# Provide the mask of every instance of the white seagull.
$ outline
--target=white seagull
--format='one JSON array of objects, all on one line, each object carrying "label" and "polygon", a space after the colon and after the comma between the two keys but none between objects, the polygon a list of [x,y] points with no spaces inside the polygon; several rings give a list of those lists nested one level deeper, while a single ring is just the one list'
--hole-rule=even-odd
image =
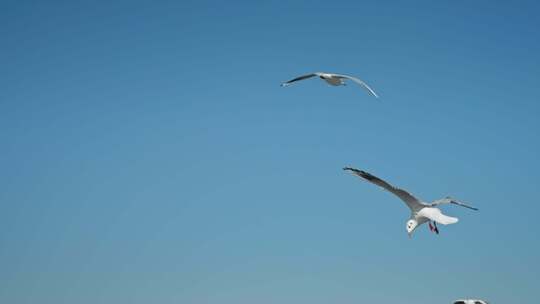
[{"label": "white seagull", "polygon": [[454,301],[454,304],[487,304],[489,303],[483,300],[473,299],[461,299],[459,300]]},{"label": "white seagull", "polygon": [[458,218],[448,216],[443,214],[437,206],[445,204],[454,204],[474,210],[478,210],[478,209],[462,203],[449,197],[433,201],[432,203],[424,203],[406,191],[395,187],[389,184],[383,180],[364,171],[348,167],[342,169],[350,172],[392,193],[397,196],[407,204],[411,211],[411,215],[406,224],[406,229],[410,238],[414,230],[419,226],[427,222],[429,223],[430,230],[438,234],[439,232],[436,223],[445,225],[457,223],[458,222]]},{"label": "white seagull", "polygon": [[314,77],[318,77],[322,79],[332,86],[346,85],[345,80],[350,80],[355,82],[361,86],[365,89],[371,94],[377,98],[378,96],[366,83],[359,79],[351,76],[339,74],[317,72],[309,74],[300,76],[288,81],[281,84],[282,87],[288,86],[295,82],[306,79]]}]

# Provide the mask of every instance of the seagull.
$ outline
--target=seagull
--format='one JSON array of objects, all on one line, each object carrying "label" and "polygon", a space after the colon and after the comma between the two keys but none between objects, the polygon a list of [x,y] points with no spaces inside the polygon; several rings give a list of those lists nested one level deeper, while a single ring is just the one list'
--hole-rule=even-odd
[{"label": "seagull", "polygon": [[459,300],[454,301],[454,304],[487,304],[489,303],[483,300],[473,299],[461,299]]},{"label": "seagull", "polygon": [[288,81],[281,84],[282,88],[288,86],[295,82],[303,80],[314,77],[318,77],[325,81],[329,84],[333,86],[339,86],[341,85],[346,86],[345,80],[350,80],[355,82],[361,86],[365,89],[372,95],[378,98],[378,96],[366,83],[359,79],[351,76],[339,74],[317,72],[300,76]]},{"label": "seagull", "polygon": [[408,192],[399,188],[393,186],[381,179],[367,172],[346,166],[343,170],[349,171],[353,174],[358,176],[392,193],[397,196],[407,204],[411,211],[411,215],[406,224],[406,229],[410,239],[411,235],[417,227],[427,222],[429,223],[429,227],[432,232],[439,234],[437,223],[445,225],[457,223],[458,222],[458,218],[448,216],[443,214],[437,206],[448,204],[452,204],[478,211],[478,209],[470,206],[449,197],[433,201],[432,203],[425,203],[420,200]]}]

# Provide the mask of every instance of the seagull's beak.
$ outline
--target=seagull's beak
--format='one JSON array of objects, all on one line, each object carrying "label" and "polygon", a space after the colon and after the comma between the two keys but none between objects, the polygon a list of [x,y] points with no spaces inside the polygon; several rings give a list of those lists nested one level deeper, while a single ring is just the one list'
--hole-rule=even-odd
[{"label": "seagull's beak", "polygon": [[410,240],[412,237],[412,233],[408,233],[408,236]]}]

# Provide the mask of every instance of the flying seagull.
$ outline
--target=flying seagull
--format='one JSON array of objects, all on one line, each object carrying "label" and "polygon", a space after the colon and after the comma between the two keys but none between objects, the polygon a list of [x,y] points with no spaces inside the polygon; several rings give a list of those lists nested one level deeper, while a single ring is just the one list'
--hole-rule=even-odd
[{"label": "flying seagull", "polygon": [[457,223],[458,222],[458,218],[448,216],[443,214],[437,206],[445,204],[452,204],[475,210],[479,209],[467,205],[449,197],[433,201],[432,203],[425,203],[406,191],[393,186],[381,179],[364,171],[349,167],[346,167],[342,170],[350,171],[354,174],[392,193],[397,196],[407,204],[411,211],[411,215],[406,224],[406,229],[410,238],[414,230],[419,226],[427,222],[429,223],[430,230],[438,234],[437,223],[445,225]]},{"label": "flying seagull", "polygon": [[377,98],[378,96],[366,83],[359,79],[351,76],[346,75],[329,73],[318,72],[310,74],[300,76],[288,81],[281,84],[282,87],[288,86],[295,82],[303,80],[314,77],[318,77],[326,82],[331,85],[334,86],[346,85],[345,80],[350,80],[357,83],[365,89],[371,94]]},{"label": "flying seagull", "polygon": [[483,300],[473,299],[461,299],[459,300],[454,301],[454,304],[487,304],[489,303]]}]

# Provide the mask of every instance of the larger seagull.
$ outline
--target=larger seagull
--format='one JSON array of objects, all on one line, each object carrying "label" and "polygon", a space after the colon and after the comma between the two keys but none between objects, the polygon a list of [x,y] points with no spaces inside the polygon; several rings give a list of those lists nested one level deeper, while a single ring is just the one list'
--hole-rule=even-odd
[{"label": "larger seagull", "polygon": [[358,176],[394,194],[407,204],[411,211],[411,215],[406,224],[406,229],[410,238],[417,227],[427,222],[429,223],[430,230],[438,234],[439,232],[436,223],[445,225],[457,223],[458,222],[458,218],[448,216],[443,214],[437,206],[445,204],[452,204],[468,208],[474,210],[478,210],[478,209],[467,205],[449,197],[433,201],[432,203],[425,203],[406,191],[393,186],[381,179],[367,172],[346,166],[343,170],[349,171]]},{"label": "larger seagull", "polygon": [[314,77],[318,77],[326,82],[331,85],[334,86],[346,85],[345,80],[350,80],[357,83],[365,89],[372,95],[378,98],[378,96],[366,83],[359,79],[351,76],[341,74],[325,73],[321,72],[312,73],[300,76],[285,82],[280,85],[283,86],[289,86],[295,82],[303,80]]}]

